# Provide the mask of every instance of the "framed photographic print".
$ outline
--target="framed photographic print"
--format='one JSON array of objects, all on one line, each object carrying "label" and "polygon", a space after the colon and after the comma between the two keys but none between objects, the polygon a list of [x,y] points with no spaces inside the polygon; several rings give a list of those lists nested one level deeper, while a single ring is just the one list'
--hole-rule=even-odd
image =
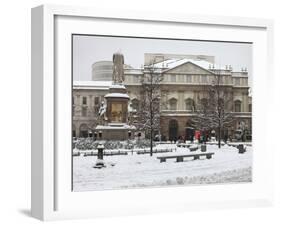
[{"label": "framed photographic print", "polygon": [[74,7],[45,5],[32,9],[32,216],[44,220],[182,211],[200,209],[270,205],[272,201],[272,150],[268,148],[269,132],[267,127],[269,98],[271,91],[268,87],[273,83],[272,66],[272,21],[259,19],[165,14],[161,15],[148,13],[107,11]]}]

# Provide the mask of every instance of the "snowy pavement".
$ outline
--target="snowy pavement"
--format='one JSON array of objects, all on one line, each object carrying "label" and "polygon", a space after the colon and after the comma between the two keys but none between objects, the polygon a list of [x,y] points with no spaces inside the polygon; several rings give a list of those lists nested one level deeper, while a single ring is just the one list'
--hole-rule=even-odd
[{"label": "snowy pavement", "polygon": [[[252,147],[247,146],[247,151],[243,154],[238,154],[238,149],[234,147],[224,146],[219,150],[216,145],[207,145],[207,152],[214,152],[213,159],[207,159],[203,158],[199,160],[185,159],[184,162],[178,162],[174,159],[167,159],[167,162],[160,163],[156,156],[162,156],[174,154],[189,154],[188,148],[177,148],[177,151],[172,153],[162,153],[154,154],[152,157],[148,154],[143,155],[131,154],[119,156],[104,156],[104,159],[107,164],[107,168],[97,169],[93,168],[97,158],[96,156],[90,156],[86,157],[80,156],[73,158],[73,191],[85,191],[111,189],[132,188],[149,187],[156,186],[154,187],[173,185],[188,185],[222,183],[251,182],[252,175],[251,171],[252,161]],[[176,148],[175,144],[164,145],[159,145],[155,148]],[[201,153],[200,150],[190,153]]]}]

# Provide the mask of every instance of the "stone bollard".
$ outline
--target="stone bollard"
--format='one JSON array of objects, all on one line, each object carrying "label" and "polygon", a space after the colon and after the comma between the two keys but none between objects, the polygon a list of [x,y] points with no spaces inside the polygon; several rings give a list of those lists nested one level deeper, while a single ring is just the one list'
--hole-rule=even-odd
[{"label": "stone bollard", "polygon": [[206,152],[207,151],[207,147],[206,144],[202,144],[201,147],[201,152]]},{"label": "stone bollard", "polygon": [[104,145],[100,144],[99,143],[97,147],[98,151],[98,158],[99,160],[103,160],[103,155]]},{"label": "stone bollard", "polygon": [[106,167],[103,160],[103,155],[104,145],[100,143],[99,143],[97,147],[98,151],[97,160],[95,166],[94,164],[94,168],[99,168],[99,169],[103,167]]},{"label": "stone bollard", "polygon": [[246,151],[243,144],[239,144],[237,147],[238,149],[238,153],[241,154],[242,154]]}]

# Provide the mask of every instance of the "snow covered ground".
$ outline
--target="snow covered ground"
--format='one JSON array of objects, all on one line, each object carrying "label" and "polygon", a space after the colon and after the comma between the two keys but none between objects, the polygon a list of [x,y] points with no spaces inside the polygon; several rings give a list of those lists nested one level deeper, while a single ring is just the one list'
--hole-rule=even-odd
[{"label": "snow covered ground", "polygon": [[[184,162],[178,162],[174,159],[169,159],[161,164],[157,156],[161,156],[175,154],[186,154],[190,153],[186,148],[177,148],[176,152],[168,153],[159,153],[152,156],[147,154],[143,155],[131,154],[119,156],[104,156],[104,159],[107,164],[107,168],[97,169],[93,168],[97,158],[96,156],[79,156],[73,158],[73,187],[74,191],[85,191],[111,189],[150,187],[155,186],[181,185],[223,183],[251,182],[252,174],[251,168],[252,164],[252,147],[247,145],[247,151],[243,154],[238,154],[237,148],[226,145],[219,150],[217,145],[207,145],[207,152],[215,152],[212,159],[203,159],[198,160],[184,159]],[[165,148],[175,148],[176,144],[159,144],[156,148],[160,149]],[[201,153],[200,150],[192,153]]]}]

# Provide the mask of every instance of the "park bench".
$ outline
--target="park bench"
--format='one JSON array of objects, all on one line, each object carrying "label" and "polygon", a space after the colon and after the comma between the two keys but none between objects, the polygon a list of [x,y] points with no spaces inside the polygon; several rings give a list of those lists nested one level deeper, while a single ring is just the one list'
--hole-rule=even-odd
[{"label": "park bench", "polygon": [[[171,149],[163,149],[157,150],[153,150],[153,153],[161,153],[174,152],[172,151],[176,149],[169,148]],[[141,151],[137,151],[137,154],[150,154],[150,150],[139,150]]]},{"label": "park bench", "polygon": [[[121,155],[127,155],[129,154],[125,151],[120,151],[120,150],[118,151],[106,151],[102,154],[105,156]],[[98,155],[97,152],[90,151],[92,152],[85,152],[83,156],[85,157],[90,156],[96,156]]]},{"label": "park bench", "polygon": [[198,150],[199,146],[198,145],[196,146],[190,146],[189,149],[191,152]]},{"label": "park bench", "polygon": [[80,152],[76,152],[75,154],[74,152],[72,156],[77,157],[75,156],[80,156]]},{"label": "park bench", "polygon": [[161,156],[157,157],[157,159],[160,159],[160,163],[165,162],[166,162],[166,159],[170,159],[175,158],[177,162],[183,162],[184,158],[191,157],[195,158],[193,159],[195,160],[200,159],[200,156],[206,156],[207,159],[211,159],[214,154],[213,152],[208,152],[210,153],[201,153],[193,154],[181,155],[177,155]]}]

